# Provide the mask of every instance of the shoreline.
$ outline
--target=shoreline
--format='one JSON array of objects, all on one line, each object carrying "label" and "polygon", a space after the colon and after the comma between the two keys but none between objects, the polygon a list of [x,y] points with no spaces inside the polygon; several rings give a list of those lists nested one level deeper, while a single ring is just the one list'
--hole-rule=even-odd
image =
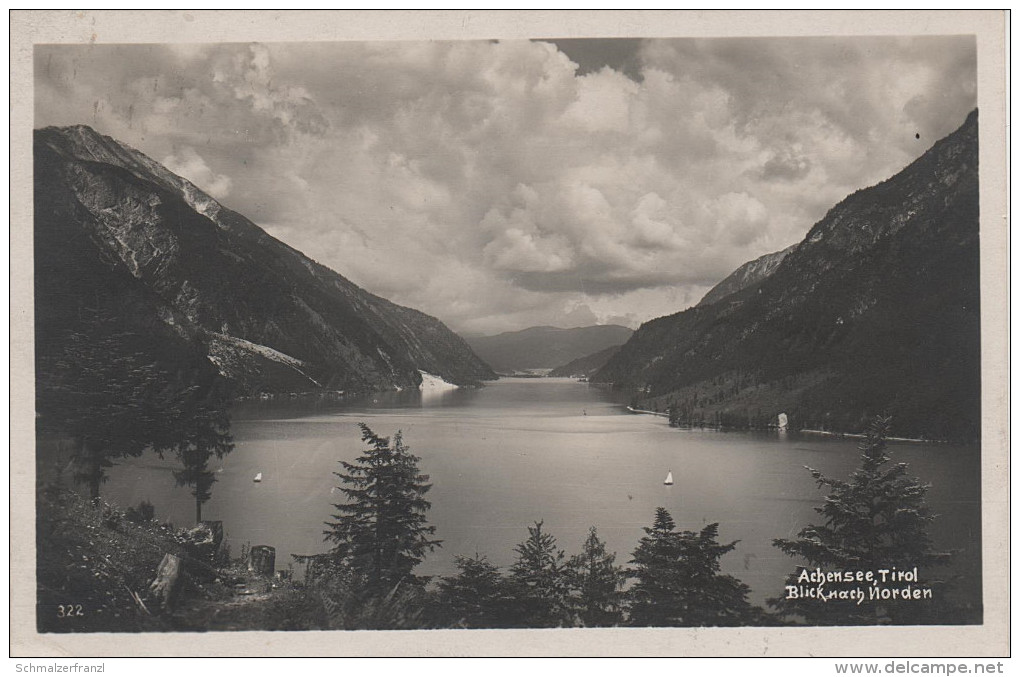
[{"label": "shoreline", "polygon": [[[863,439],[867,436],[862,433],[834,432],[814,429],[799,429],[801,430],[789,430],[793,432],[839,438]],[[886,442],[922,444],[935,444],[946,443],[942,440],[934,440],[918,438],[894,437],[885,437]],[[668,418],[668,413],[639,409],[628,405],[625,407],[627,411],[633,414],[640,414]],[[720,429],[715,426],[702,426],[707,428]],[[769,427],[768,430],[779,430],[774,427]]]},{"label": "shoreline", "polygon": [[668,413],[651,411],[652,410],[641,410],[630,406],[626,406],[627,411],[637,414],[644,414],[662,417],[668,418],[669,417]]},{"label": "shoreline", "polygon": [[[842,438],[864,439],[866,435],[862,433],[848,433],[834,432],[811,429],[802,429],[798,432],[803,433]],[[889,442],[910,443],[918,443],[931,444],[944,443],[944,441],[918,438],[892,437],[885,437],[885,441]]]}]

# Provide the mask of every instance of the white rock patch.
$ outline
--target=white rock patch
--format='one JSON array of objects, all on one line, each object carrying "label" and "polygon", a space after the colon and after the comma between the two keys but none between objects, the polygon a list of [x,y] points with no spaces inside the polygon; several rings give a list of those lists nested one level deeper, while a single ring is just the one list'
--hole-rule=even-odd
[{"label": "white rock patch", "polygon": [[422,382],[419,388],[424,392],[435,392],[439,391],[456,389],[460,386],[448,382],[438,376],[419,370],[422,378]]}]

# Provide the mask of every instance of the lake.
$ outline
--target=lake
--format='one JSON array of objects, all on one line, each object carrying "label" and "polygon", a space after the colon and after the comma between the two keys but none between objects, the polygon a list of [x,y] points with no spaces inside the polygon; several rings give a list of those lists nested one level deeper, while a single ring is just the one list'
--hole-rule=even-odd
[{"label": "lake", "polygon": [[[235,557],[245,543],[271,545],[277,549],[277,568],[286,568],[290,555],[323,552],[323,523],[343,494],[334,489],[339,460],[353,460],[363,448],[357,423],[362,422],[386,437],[399,430],[433,484],[429,520],[444,543],[417,571],[422,574],[453,574],[455,555],[483,554],[501,568],[514,562],[513,547],[527,536],[526,527],[540,519],[568,555],[577,552],[592,524],[624,564],[660,505],[668,509],[681,529],[699,529],[707,523],[720,522],[720,542],[741,541],[722,561],[723,570],[750,585],[755,603],[782,592],[784,578],[798,564],[771,545],[772,538],[789,537],[818,517],[814,510],[824,496],[803,466],[843,479],[858,465],[857,441],[777,432],[727,432],[671,429],[664,418],[630,413],[602,390],[571,379],[503,379],[482,387],[432,393],[390,393],[348,403],[269,402],[240,405],[233,414],[234,452],[212,464],[218,471],[212,499],[203,507],[204,519],[222,520]],[[927,498],[939,516],[931,529],[937,547],[958,550],[953,570],[962,576],[958,594],[963,601],[980,604],[980,465],[978,448],[939,444],[891,444],[893,461],[909,463],[911,474],[932,485]],[[171,463],[150,455],[120,462],[103,488],[104,498],[125,507],[147,499],[155,505],[157,517],[185,527],[194,520],[194,501],[187,489],[174,488]],[[673,486],[662,485],[668,471],[676,478]]]}]

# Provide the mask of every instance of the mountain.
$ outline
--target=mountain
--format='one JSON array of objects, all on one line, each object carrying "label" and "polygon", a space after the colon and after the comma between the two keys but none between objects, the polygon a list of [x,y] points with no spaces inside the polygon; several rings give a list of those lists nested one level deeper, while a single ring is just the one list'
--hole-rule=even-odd
[{"label": "mountain", "polygon": [[513,332],[508,332],[493,336],[469,338],[468,342],[473,350],[496,370],[502,373],[540,369],[552,369],[570,361],[625,342],[633,332],[629,328],[617,325],[597,325],[587,327],[567,329],[548,326],[533,327]]},{"label": "mountain", "polygon": [[335,391],[355,392],[418,387],[422,370],[458,384],[473,384],[496,376],[462,339],[435,318],[377,297],[281,242],[147,156],[85,126],[40,129],[35,132],[35,203],[36,337],[41,365],[54,356],[68,336],[96,331],[142,336],[132,344],[168,362],[199,354],[233,384],[237,395]]},{"label": "mountain", "polygon": [[548,375],[552,377],[568,377],[572,376],[587,377],[601,369],[622,346],[618,345],[613,345],[598,352],[575,359],[550,371]]},{"label": "mountain", "polygon": [[851,195],[831,209],[764,279],[715,300],[644,324],[592,380],[631,390],[643,407],[674,407],[681,421],[761,425],[786,412],[792,425],[855,432],[875,413],[891,414],[895,432],[901,435],[974,439],[980,432],[980,323],[978,149],[978,118],[975,110],[962,126],[892,178]]},{"label": "mountain", "polygon": [[796,245],[792,245],[780,251],[767,254],[742,265],[710,290],[705,295],[697,305],[702,306],[714,303],[730,295],[759,283],[771,274],[788,254],[794,249]]}]

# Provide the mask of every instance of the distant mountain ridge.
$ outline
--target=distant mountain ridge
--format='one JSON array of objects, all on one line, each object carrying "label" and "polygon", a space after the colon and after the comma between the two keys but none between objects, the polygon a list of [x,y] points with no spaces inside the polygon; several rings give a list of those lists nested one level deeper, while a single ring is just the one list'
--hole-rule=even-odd
[{"label": "distant mountain ridge", "polygon": [[748,288],[759,283],[767,277],[772,274],[785,257],[796,248],[795,244],[785,249],[764,255],[741,266],[706,293],[697,306],[702,306],[714,303],[730,295]]},{"label": "distant mountain ridge", "polygon": [[538,369],[553,369],[574,360],[625,342],[633,333],[631,329],[618,325],[595,325],[593,326],[567,329],[548,326],[531,327],[523,330],[502,333],[494,336],[467,338],[468,343],[477,354],[500,373]]},{"label": "distant mountain ridge", "polygon": [[371,294],[280,241],[147,156],[85,126],[40,129],[35,132],[35,230],[37,342],[44,350],[59,336],[73,330],[74,319],[91,307],[101,306],[114,322],[144,330],[154,342],[195,344],[242,395],[332,391],[359,392],[418,387],[422,370],[458,384],[473,384],[496,376],[463,340],[435,318]]},{"label": "distant mountain ridge", "polygon": [[553,369],[549,372],[548,377],[588,377],[600,370],[623,345],[613,345],[594,353],[576,359]]},{"label": "distant mountain ridge", "polygon": [[763,425],[785,411],[794,426],[856,431],[877,412],[893,416],[894,431],[899,435],[973,439],[981,433],[978,149],[978,115],[974,110],[961,127],[890,179],[852,194],[830,210],[766,277],[754,284],[682,312],[645,323],[592,379],[631,391],[642,407],[674,408],[680,421]]}]

